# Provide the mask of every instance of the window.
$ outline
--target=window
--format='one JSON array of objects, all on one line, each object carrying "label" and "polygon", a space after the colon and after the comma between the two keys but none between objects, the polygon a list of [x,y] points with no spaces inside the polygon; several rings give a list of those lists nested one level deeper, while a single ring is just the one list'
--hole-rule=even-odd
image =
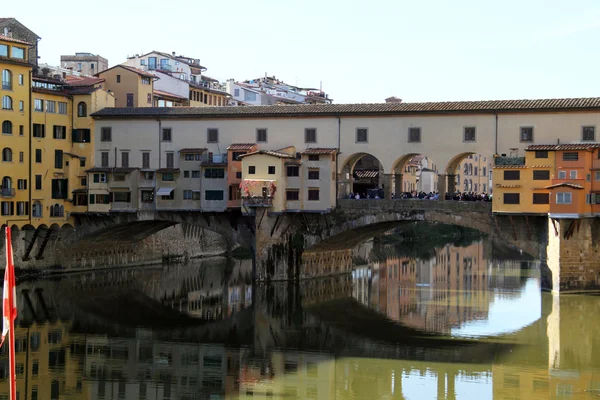
[{"label": "window", "polygon": [[10,70],[4,69],[2,72],[2,89],[5,90],[12,90],[12,73]]},{"label": "window", "polygon": [[7,110],[11,110],[13,109],[12,102],[12,98],[9,96],[5,95],[2,99],[2,109]]},{"label": "window", "polygon": [[67,113],[67,103],[65,102],[58,102],[58,113],[66,115]]},{"label": "window", "polygon": [[2,134],[12,135],[13,131],[12,132],[13,127],[12,122],[7,120],[4,120],[2,124]]},{"label": "window", "polygon": [[174,153],[172,152],[167,152],[166,155],[166,167],[169,168],[174,168]]},{"label": "window", "polygon": [[556,204],[571,204],[572,202],[572,193],[568,192],[558,192],[556,195]]},{"label": "window", "polygon": [[309,154],[308,159],[310,161],[318,161],[320,160],[320,156],[317,154]]},{"label": "window", "polygon": [[184,172],[184,178],[189,178],[189,171],[187,170],[185,171]]},{"label": "window", "polygon": [[66,139],[66,126],[60,126],[54,125],[53,128],[53,138],[56,139],[62,140]]},{"label": "window", "polygon": [[204,173],[204,177],[210,179],[223,179],[225,176],[225,169],[221,168],[205,168]]},{"label": "window", "polygon": [[41,112],[45,111],[44,110],[44,101],[41,99],[34,99],[34,111]]},{"label": "window", "polygon": [[319,199],[319,189],[309,189],[308,192],[308,200],[313,201],[318,201]]},{"label": "window", "polygon": [[191,200],[192,198],[192,191],[190,190],[183,190],[183,199],[186,200]]},{"label": "window", "polygon": [[22,163],[24,162],[24,152],[20,151],[22,152],[19,152],[19,162]]},{"label": "window", "polygon": [[520,141],[523,142],[533,142],[533,127],[521,127],[520,130]]},{"label": "window", "polygon": [[167,172],[160,174],[162,175],[161,179],[163,180],[161,181],[174,181],[174,174],[171,172]]},{"label": "window", "polygon": [[308,179],[311,180],[318,180],[319,178],[319,170],[316,169],[312,169],[308,171]]},{"label": "window", "polygon": [[504,180],[520,180],[520,171],[518,170],[505,170],[504,173]]},{"label": "window", "polygon": [[577,170],[570,170],[569,177],[571,179],[577,179]]},{"label": "window", "polygon": [[246,152],[232,152],[232,161],[237,161],[241,160],[240,157],[242,155],[246,154]]},{"label": "window", "polygon": [[44,138],[45,136],[45,125],[41,124],[35,124],[34,122],[33,127],[33,137],[40,138]]},{"label": "window", "polygon": [[42,150],[40,149],[36,149],[35,152],[35,162],[38,163],[42,163]]},{"label": "window", "polygon": [[317,136],[316,138],[317,132],[316,128],[305,128],[305,143],[316,143],[317,141]]},{"label": "window", "polygon": [[476,140],[476,128],[474,127],[464,127],[464,129],[463,140],[466,142],[472,142]]},{"label": "window", "polygon": [[290,177],[298,177],[299,175],[299,166],[287,166],[287,176]]},{"label": "window", "polygon": [[566,171],[564,170],[560,170],[558,173],[558,178],[561,179],[566,179],[567,175]]},{"label": "window", "polygon": [[128,168],[129,166],[129,153],[128,151],[125,151],[121,152],[121,167],[124,168]]},{"label": "window", "polygon": [[87,178],[83,177],[80,180],[80,185],[85,187],[86,185],[87,187]]},{"label": "window", "polygon": [[595,126],[583,126],[582,129],[582,140],[585,141],[595,141]]},{"label": "window", "polygon": [[19,111],[23,112],[24,110],[24,101],[19,101]]},{"label": "window", "polygon": [[249,166],[248,169],[248,174],[255,174],[255,166]]},{"label": "window", "polygon": [[194,159],[194,154],[185,154],[184,156],[184,160],[187,161],[193,161]]},{"label": "window", "polygon": [[356,139],[355,139],[357,143],[367,143],[368,141],[368,132],[367,128],[357,128],[356,131]]},{"label": "window", "polygon": [[89,143],[91,139],[91,133],[90,129],[73,129],[72,134],[72,139],[73,143]]},{"label": "window", "polygon": [[144,203],[152,203],[154,200],[154,191],[152,190],[142,190],[141,193],[141,201]]},{"label": "window", "polygon": [[194,171],[192,171],[191,177],[194,178],[200,178],[201,176],[200,171],[196,170]]},{"label": "window", "polygon": [[80,158],[80,163],[79,161],[80,167],[85,167],[86,165],[86,159],[87,158],[84,157]]},{"label": "window", "polygon": [[241,179],[242,177],[242,173],[241,171],[237,171],[236,174],[236,179]]},{"label": "window", "polygon": [[578,152],[564,152],[562,157],[563,161],[578,161]]},{"label": "window", "polygon": [[52,194],[51,194],[53,199],[66,199],[68,195],[68,180],[66,179],[52,179]]},{"label": "window", "polygon": [[163,128],[162,131],[162,141],[168,141],[168,142],[172,141],[172,128]]},{"label": "window", "polygon": [[27,188],[27,180],[25,179],[18,179],[17,182],[17,188],[20,190],[26,190]]},{"label": "window", "polygon": [[131,202],[131,192],[113,192],[112,194],[113,198],[113,202],[123,202],[127,203]]},{"label": "window", "polygon": [[412,142],[413,143],[417,142],[421,142],[421,128],[417,127],[410,127],[408,131],[408,142]]},{"label": "window", "polygon": [[533,196],[533,204],[549,204],[549,194],[547,193],[534,193]]},{"label": "window", "polygon": [[8,45],[0,44],[0,56],[7,57],[8,57]]},{"label": "window", "polygon": [[289,201],[298,201],[299,199],[299,190],[295,190],[295,189],[293,190],[287,190],[286,193],[286,200]]},{"label": "window", "polygon": [[520,204],[520,194],[518,193],[504,193],[503,200],[504,200],[504,204]]},{"label": "window", "polygon": [[275,174],[275,166],[268,166],[268,174]]},{"label": "window", "polygon": [[596,181],[600,181],[600,171],[595,171],[595,179]]},{"label": "window", "polygon": [[224,199],[224,191],[222,190],[206,190],[205,193],[205,200],[208,200],[219,201]]},{"label": "window", "polygon": [[77,116],[80,117],[87,117],[87,104],[84,102],[79,102],[77,108]]},{"label": "window", "polygon": [[12,162],[12,151],[11,149],[7,147],[2,150],[2,162]]},{"label": "window", "polygon": [[127,174],[118,173],[114,173],[113,176],[113,180],[116,181],[125,181],[126,175]]},{"label": "window", "polygon": [[148,152],[142,152],[142,168],[146,169],[150,168],[150,153]]},{"label": "window", "polygon": [[112,140],[112,128],[110,127],[102,127],[101,130],[101,142],[111,142]]},{"label": "window", "polygon": [[207,142],[210,143],[216,143],[219,141],[218,134],[218,129],[214,128],[210,128],[208,129],[207,130]]},{"label": "window", "polygon": [[55,168],[58,169],[62,169],[63,167],[63,151],[61,150],[55,150]]},{"label": "window", "polygon": [[149,77],[141,77],[141,83],[144,84],[149,85],[151,82]]},{"label": "window", "polygon": [[38,190],[42,190],[42,175],[35,175],[35,189]]},{"label": "window", "polygon": [[29,202],[17,201],[17,213],[16,213],[18,216],[27,215],[29,214]]},{"label": "window", "polygon": [[33,204],[32,209],[32,216],[37,218],[41,218],[42,216],[42,212],[43,210],[42,205],[39,201],[35,201]]},{"label": "window", "polygon": [[46,112],[49,113],[56,113],[56,102],[54,101],[46,101]]},{"label": "window", "polygon": [[101,167],[106,168],[109,166],[109,152],[101,152]]},{"label": "window", "polygon": [[17,46],[12,46],[11,56],[12,58],[23,59],[25,58],[25,52],[24,48],[16,47]]},{"label": "window", "polygon": [[121,76],[122,75],[118,74],[116,76],[116,83],[120,83],[121,81]]},{"label": "window", "polygon": [[267,129],[265,128],[260,128],[256,130],[256,141],[259,142],[267,142]]},{"label": "window", "polygon": [[533,180],[549,180],[550,178],[550,171],[548,170],[534,170],[533,173]]},{"label": "window", "polygon": [[486,167],[482,167],[482,176],[486,176],[487,175],[486,172]]}]

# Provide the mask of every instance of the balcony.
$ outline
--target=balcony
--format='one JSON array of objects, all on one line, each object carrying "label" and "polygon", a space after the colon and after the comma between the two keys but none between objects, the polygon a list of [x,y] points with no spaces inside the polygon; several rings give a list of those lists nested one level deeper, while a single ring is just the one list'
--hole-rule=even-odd
[{"label": "balcony", "polygon": [[227,165],[227,154],[203,154],[201,158],[201,165],[220,165],[224,166]]},{"label": "balcony", "polygon": [[273,202],[273,197],[271,196],[264,197],[260,196],[243,196],[242,198],[242,202],[244,206],[249,207],[271,207]]},{"label": "balcony", "polygon": [[512,157],[502,156],[498,156],[494,158],[494,162],[495,166],[524,166],[525,164],[525,157]]},{"label": "balcony", "polygon": [[16,188],[2,188],[0,192],[0,197],[6,198],[10,198],[15,197],[16,192],[15,189]]}]

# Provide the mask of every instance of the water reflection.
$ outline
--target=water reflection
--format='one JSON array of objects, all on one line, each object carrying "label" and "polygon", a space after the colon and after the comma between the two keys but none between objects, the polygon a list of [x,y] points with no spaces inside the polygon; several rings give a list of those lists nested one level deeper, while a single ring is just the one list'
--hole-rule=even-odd
[{"label": "water reflection", "polygon": [[[19,399],[236,399],[240,398],[335,399],[589,399],[600,396],[600,343],[599,326],[600,298],[591,296],[554,297],[539,290],[539,273],[536,262],[505,253],[500,256],[487,240],[477,238],[466,242],[437,245],[427,254],[408,253],[392,240],[378,238],[346,251],[333,256],[353,263],[353,272],[304,282],[251,286],[251,261],[206,260],[192,264],[100,272],[19,284],[18,291],[17,366]],[[6,352],[0,355],[0,399],[8,391]],[[320,260],[331,261],[325,254]]]}]

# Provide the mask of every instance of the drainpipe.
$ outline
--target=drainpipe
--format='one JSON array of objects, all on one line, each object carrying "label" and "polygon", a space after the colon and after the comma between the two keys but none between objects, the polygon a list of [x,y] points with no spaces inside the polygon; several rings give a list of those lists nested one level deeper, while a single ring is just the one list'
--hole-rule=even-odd
[{"label": "drainpipe", "polygon": [[35,183],[32,180],[32,161],[33,157],[32,152],[32,106],[33,99],[32,94],[32,75],[33,73],[31,69],[29,72],[29,108],[28,112],[29,116],[28,119],[28,123],[29,127],[28,131],[29,156],[28,154],[29,162],[29,188],[28,192],[29,196],[29,205],[28,209],[29,213],[29,224],[32,224],[32,213],[33,209],[32,196],[32,189]]},{"label": "drainpipe", "polygon": [[498,154],[498,114],[496,110],[494,110],[495,118],[495,154]]},{"label": "drainpipe", "polygon": [[[160,118],[157,119],[158,123],[158,148],[159,154],[158,158],[159,162],[158,169],[162,168],[161,167],[162,152],[161,143],[162,122]],[[157,205],[157,196],[155,191],[154,198],[154,208],[156,211]],[[154,177],[155,185],[155,189],[158,185],[158,177],[156,172]]]},{"label": "drainpipe", "polygon": [[335,164],[336,172],[335,176],[336,176],[335,188],[336,204],[337,206],[339,195],[339,174],[338,176],[339,170],[339,166],[338,161],[341,148],[341,118],[338,114],[337,118],[338,120],[338,152],[336,155]]}]

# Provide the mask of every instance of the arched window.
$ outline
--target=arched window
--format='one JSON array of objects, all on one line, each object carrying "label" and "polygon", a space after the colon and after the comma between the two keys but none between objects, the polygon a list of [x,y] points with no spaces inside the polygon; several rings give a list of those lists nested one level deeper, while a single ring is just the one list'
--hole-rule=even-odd
[{"label": "arched window", "polygon": [[4,69],[2,72],[2,89],[7,90],[12,90],[12,73],[9,69]]},{"label": "arched window", "polygon": [[475,184],[474,187],[474,191],[477,192],[478,190],[478,184]]},{"label": "arched window", "polygon": [[468,165],[466,162],[464,165],[464,174],[467,175],[468,175]]},{"label": "arched window", "polygon": [[12,123],[11,121],[5,120],[2,124],[2,134],[12,134],[12,127],[13,129]]},{"label": "arched window", "polygon": [[62,210],[64,210],[64,208],[58,204],[54,204],[56,205],[50,207],[50,216],[53,217],[61,217],[63,214]]},{"label": "arched window", "polygon": [[78,114],[77,112],[78,117],[87,117],[87,106],[85,102],[79,102],[78,105]]},{"label": "arched window", "polygon": [[12,110],[13,109],[13,105],[12,98],[9,96],[5,95],[2,99],[2,109],[8,110]]},{"label": "arched window", "polygon": [[2,150],[2,162],[12,162],[12,150],[9,148],[7,147]]},{"label": "arched window", "polygon": [[466,178],[464,181],[464,189],[462,190],[466,191],[470,190],[468,188],[468,181]]},{"label": "arched window", "polygon": [[468,174],[471,175],[473,174],[473,165],[471,164],[467,165],[469,166],[469,169]]},{"label": "arched window", "polygon": [[32,216],[34,217],[41,218],[42,216],[42,205],[39,201],[35,201],[33,204],[32,209]]},{"label": "arched window", "polygon": [[472,191],[473,187],[472,179],[469,179],[469,189],[467,190]]},{"label": "arched window", "polygon": [[11,189],[12,187],[12,179],[9,177],[6,176],[2,178],[1,185],[3,189]]}]

